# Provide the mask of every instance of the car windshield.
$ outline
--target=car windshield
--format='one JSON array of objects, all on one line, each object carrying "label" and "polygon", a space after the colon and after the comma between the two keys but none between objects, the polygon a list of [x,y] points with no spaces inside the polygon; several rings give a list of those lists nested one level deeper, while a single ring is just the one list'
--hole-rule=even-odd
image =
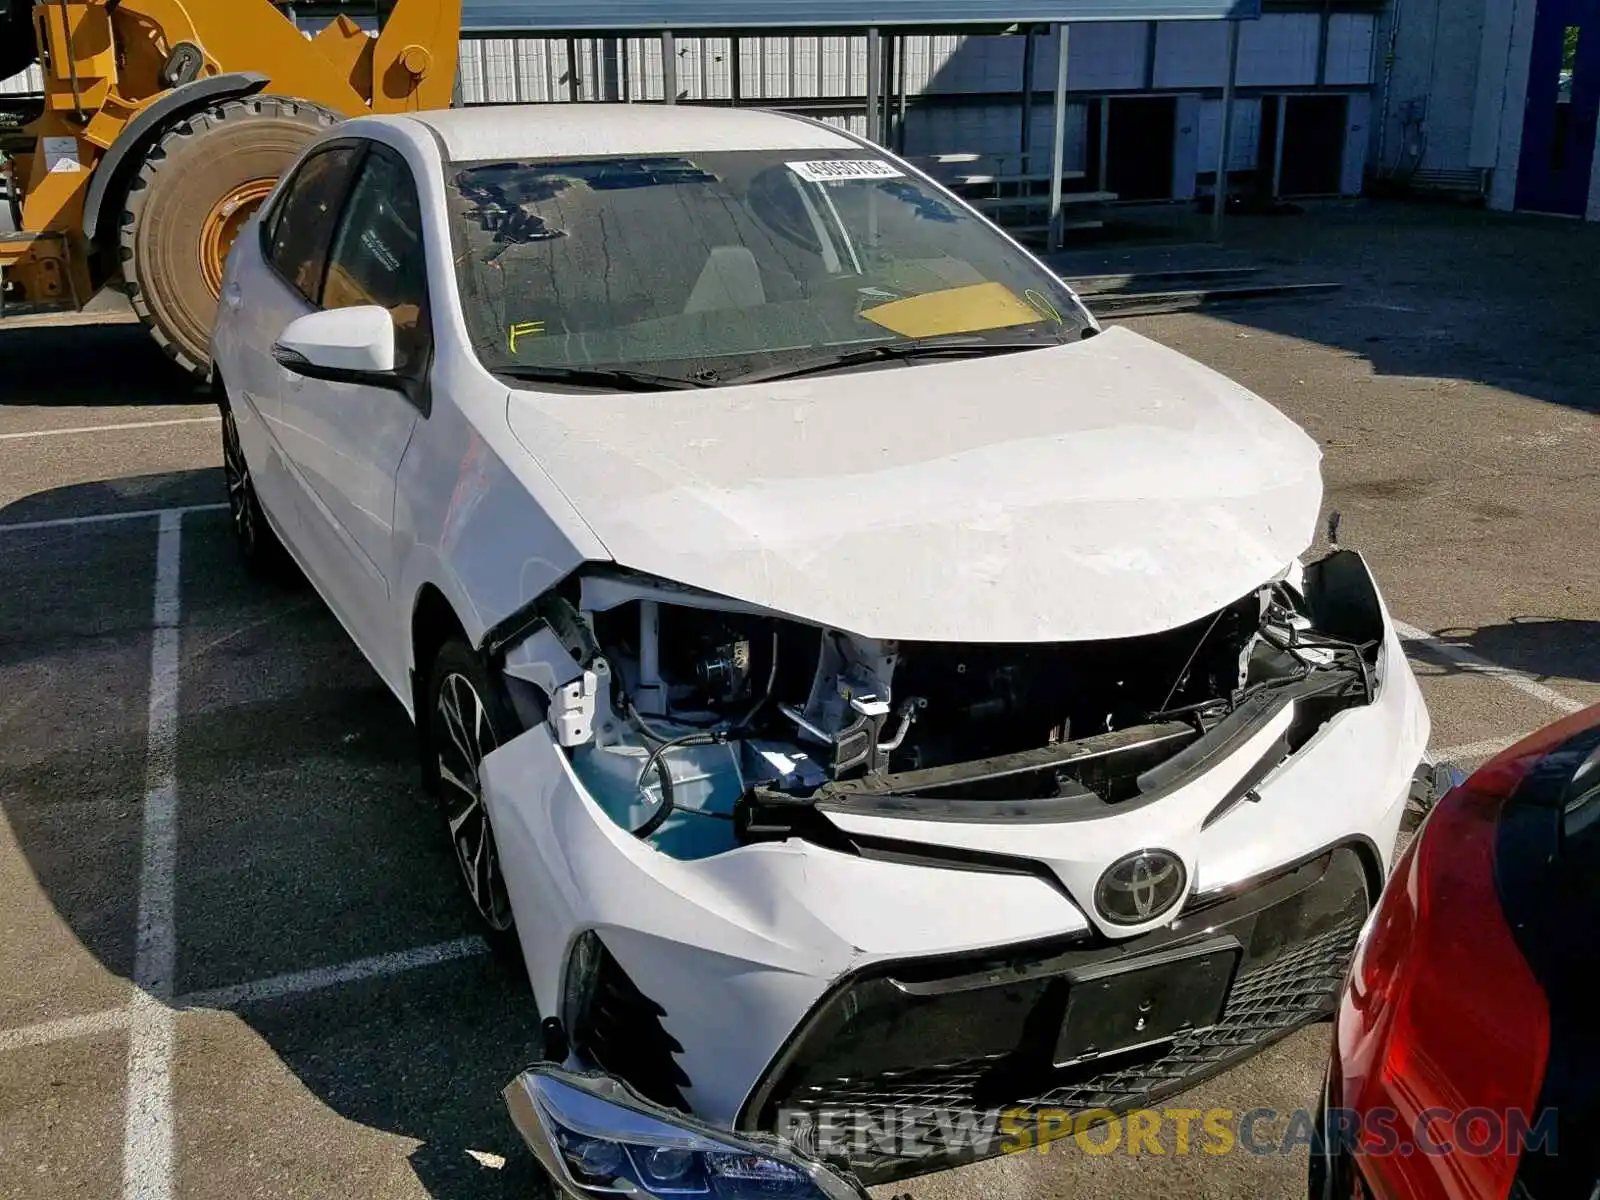
[{"label": "car windshield", "polygon": [[665,156],[455,163],[446,172],[465,320],[481,362],[494,373],[626,388],[655,383],[707,386],[829,369],[830,364],[929,353],[989,353],[1049,345],[1081,337],[1090,321],[1065,287],[1023,252],[949,197],[865,149],[843,152],[726,151]]}]

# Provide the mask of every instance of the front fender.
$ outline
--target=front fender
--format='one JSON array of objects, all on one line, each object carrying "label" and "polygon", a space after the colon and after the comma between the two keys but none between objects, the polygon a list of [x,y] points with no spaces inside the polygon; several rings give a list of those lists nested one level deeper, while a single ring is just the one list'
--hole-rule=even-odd
[{"label": "front fender", "polygon": [[[440,403],[419,427],[402,461],[397,479],[395,521],[397,580],[390,593],[397,607],[395,629],[406,641],[404,652],[393,659],[415,669],[410,646],[411,623],[421,590],[430,583],[446,597],[471,645],[480,645],[489,629],[554,587],[585,562],[609,557],[569,504],[520,458],[509,464],[495,444],[496,429],[476,427],[454,402]],[[435,373],[435,390],[459,400],[463,389],[447,368]]]}]

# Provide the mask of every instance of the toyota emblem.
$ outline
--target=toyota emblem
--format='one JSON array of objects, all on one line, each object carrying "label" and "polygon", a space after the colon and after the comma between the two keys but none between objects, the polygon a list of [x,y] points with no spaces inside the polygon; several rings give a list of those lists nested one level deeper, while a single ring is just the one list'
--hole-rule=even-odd
[{"label": "toyota emblem", "polygon": [[1166,850],[1153,849],[1139,851],[1119,859],[1104,871],[1096,887],[1095,902],[1100,914],[1108,923],[1128,926],[1145,924],[1167,913],[1183,899],[1187,890],[1187,873],[1182,861],[1174,854]]}]

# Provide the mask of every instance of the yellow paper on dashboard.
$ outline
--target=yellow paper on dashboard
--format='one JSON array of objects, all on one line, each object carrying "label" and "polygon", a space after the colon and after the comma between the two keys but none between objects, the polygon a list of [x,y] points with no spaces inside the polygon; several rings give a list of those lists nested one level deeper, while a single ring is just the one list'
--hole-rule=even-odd
[{"label": "yellow paper on dashboard", "polygon": [[992,282],[947,289],[894,301],[861,311],[862,316],[891,331],[911,339],[964,333],[1036,323],[1046,318],[1041,313],[1000,283]]}]

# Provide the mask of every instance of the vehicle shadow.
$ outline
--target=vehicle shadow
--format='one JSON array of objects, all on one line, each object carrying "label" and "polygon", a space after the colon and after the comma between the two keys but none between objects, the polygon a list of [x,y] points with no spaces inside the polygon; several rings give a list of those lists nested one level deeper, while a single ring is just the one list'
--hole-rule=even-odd
[{"label": "vehicle shadow", "polygon": [[[188,470],[116,478],[45,490],[24,496],[0,508],[0,526],[176,508],[226,504],[227,493],[221,468],[199,468]],[[12,586],[25,586],[21,574],[12,580]],[[29,587],[41,581],[26,581]]]},{"label": "vehicle shadow", "polygon": [[1365,359],[1377,375],[1452,379],[1479,383],[1587,413],[1600,413],[1600,296],[1592,286],[1590,266],[1600,255],[1600,227],[1586,223],[1418,202],[1367,201],[1340,205],[1313,205],[1293,217],[1228,216],[1221,245],[1198,245],[1209,237],[1208,219],[1169,206],[1152,219],[1152,233],[1182,244],[1085,248],[1051,257],[1053,267],[1068,278],[1110,272],[1249,267],[1257,274],[1231,283],[1340,283],[1339,291],[1309,300],[1256,299],[1210,310],[1229,323],[1315,343]]},{"label": "vehicle shadow", "polygon": [[0,324],[0,411],[9,406],[44,408],[174,406],[209,402],[206,387],[177,368],[155,343],[147,329],[139,323]]},{"label": "vehicle shadow", "polygon": [[[176,758],[177,840],[173,913],[180,1056],[173,1075],[180,1191],[206,1196],[275,1185],[283,1193],[387,1194],[395,1188],[395,1136],[414,1144],[405,1160],[422,1190],[437,1198],[540,1196],[544,1185],[503,1109],[500,1089],[538,1054],[538,1017],[521,963],[471,949],[416,968],[308,983],[274,999],[217,1001],[217,991],[464,941],[477,931],[455,884],[455,865],[435,803],[419,790],[411,723],[310,587],[259,583],[241,572],[225,512],[201,512],[183,519]],[[26,975],[0,979],[0,1028],[31,1023],[44,1004],[52,1017],[104,1008],[106,992],[74,979],[133,978],[140,897],[157,525],[148,518],[0,534],[0,812],[25,869],[0,871],[0,908],[52,912]],[[59,489],[0,509],[1,526],[42,510],[60,514],[103,503],[105,485]],[[141,478],[142,509],[191,494],[198,475],[219,486],[218,471]]]},{"label": "vehicle shadow", "polygon": [[[1519,616],[1502,623],[1474,628],[1449,628],[1438,631],[1435,636],[1445,644],[1465,650],[1502,667],[1522,672],[1541,682],[1568,680],[1600,684],[1600,620]],[[1451,664],[1440,656],[1432,654],[1448,674]],[[1429,654],[1427,647],[1419,647],[1418,653]]]}]

